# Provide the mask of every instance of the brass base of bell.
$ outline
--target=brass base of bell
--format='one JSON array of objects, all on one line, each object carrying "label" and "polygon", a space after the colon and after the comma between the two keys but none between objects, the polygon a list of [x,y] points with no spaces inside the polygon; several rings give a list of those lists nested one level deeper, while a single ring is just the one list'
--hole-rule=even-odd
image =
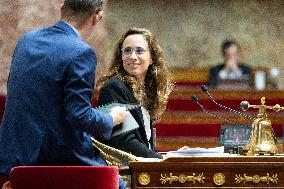
[{"label": "brass base of bell", "polygon": [[[267,154],[274,155],[278,153],[278,149],[276,143],[276,137],[275,137],[271,122],[268,118],[266,113],[266,109],[271,109],[276,111],[277,112],[284,110],[284,107],[281,107],[278,103],[274,106],[269,106],[265,105],[265,97],[261,97],[261,105],[251,105],[246,101],[241,102],[241,109],[245,111],[250,107],[259,109],[259,112],[256,119],[254,121],[252,125],[252,129],[250,137],[249,142],[244,148],[244,150],[253,154],[258,154],[262,155]],[[279,150],[283,152],[283,149]]]},{"label": "brass base of bell", "polygon": [[273,128],[272,128],[270,120],[263,118],[258,118],[253,122],[252,127],[251,135],[249,141],[249,142],[244,148],[244,150],[249,151],[250,151],[254,154],[264,155],[265,154],[275,155],[278,151],[276,144],[276,139],[274,135]]}]

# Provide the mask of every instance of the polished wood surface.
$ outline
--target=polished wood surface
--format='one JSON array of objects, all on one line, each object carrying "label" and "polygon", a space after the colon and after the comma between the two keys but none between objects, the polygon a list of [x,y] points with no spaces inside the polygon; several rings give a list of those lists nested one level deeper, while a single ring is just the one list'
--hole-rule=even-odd
[{"label": "polished wood surface", "polygon": [[[178,85],[189,86],[196,86],[199,84],[203,84],[207,85],[209,82],[208,83],[209,77],[209,73],[210,67],[189,67],[185,68],[174,68],[170,69],[170,71],[176,84]],[[255,67],[253,68],[252,69],[252,77],[255,78],[255,73],[258,71],[262,71],[265,73],[266,83],[267,84],[269,84],[268,75],[269,77],[269,68],[259,67]]]},{"label": "polished wood surface", "polygon": [[284,188],[284,156],[260,156],[256,157],[242,156],[236,157],[188,157],[170,158],[160,162],[130,162],[130,169],[132,172],[132,189],[145,189],[172,188],[176,189],[205,188],[266,188]]},{"label": "polished wood surface", "polygon": [[[269,99],[283,99],[284,97],[284,90],[260,90],[262,91],[254,90],[232,90],[210,89],[209,87],[209,91],[214,98],[216,100],[220,100],[224,99],[229,100],[242,100],[259,99],[259,103],[260,102],[260,98],[264,96],[265,97],[267,98],[267,103],[269,103]],[[170,97],[170,100],[175,99],[188,99],[190,100],[191,95],[195,94],[200,99],[209,99],[207,95],[199,88],[201,87],[192,88],[188,88],[178,87],[173,92]]]},{"label": "polished wood surface", "polygon": [[[159,123],[160,124],[194,124],[192,123],[199,124],[231,124],[228,121],[209,115],[204,112],[200,111],[194,112],[185,112],[179,111],[181,112],[165,112],[162,119]],[[238,122],[242,124],[252,124],[252,120],[250,120],[244,117],[239,115],[226,112],[222,111],[217,112],[215,111],[217,114],[230,119]],[[273,111],[269,110],[268,111],[268,116],[270,120],[271,120],[273,124],[283,124],[284,122],[284,112],[279,112],[277,113]],[[252,116],[253,118],[257,117],[258,112],[249,112],[245,114]]]}]

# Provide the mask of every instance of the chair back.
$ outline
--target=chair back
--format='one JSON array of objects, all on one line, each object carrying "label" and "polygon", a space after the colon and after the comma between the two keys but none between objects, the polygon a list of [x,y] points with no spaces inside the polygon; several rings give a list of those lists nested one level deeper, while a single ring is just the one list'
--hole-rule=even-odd
[{"label": "chair back", "polygon": [[5,175],[1,175],[0,173],[0,187],[1,189],[3,185],[6,181],[6,180],[4,176]]},{"label": "chair back", "polygon": [[65,188],[72,189],[118,189],[119,185],[118,180],[118,167],[114,166],[20,166],[12,169],[10,173],[10,181],[13,189],[61,189]]}]

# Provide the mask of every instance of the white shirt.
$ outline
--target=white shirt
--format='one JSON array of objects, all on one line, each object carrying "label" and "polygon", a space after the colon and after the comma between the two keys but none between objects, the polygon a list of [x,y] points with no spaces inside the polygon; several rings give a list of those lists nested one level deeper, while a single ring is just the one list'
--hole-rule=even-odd
[{"label": "white shirt", "polygon": [[242,73],[241,70],[233,71],[227,71],[223,69],[219,72],[219,78],[222,79],[240,79],[242,77]]},{"label": "white shirt", "polygon": [[[147,109],[143,106],[141,108],[143,116],[144,125],[147,138],[148,141],[150,140],[151,136],[150,119],[150,115]],[[148,143],[148,147],[151,148],[149,143]]]}]

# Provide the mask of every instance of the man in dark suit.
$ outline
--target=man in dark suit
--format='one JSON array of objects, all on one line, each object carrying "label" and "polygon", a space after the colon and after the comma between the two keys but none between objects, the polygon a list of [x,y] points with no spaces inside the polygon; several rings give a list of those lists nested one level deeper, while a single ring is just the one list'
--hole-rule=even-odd
[{"label": "man in dark suit", "polygon": [[102,113],[92,108],[91,102],[94,86],[96,59],[96,55],[93,49],[82,40],[89,36],[98,22],[102,17],[103,0],[65,0],[61,8],[61,20],[52,26],[26,33],[19,41],[14,52],[9,76],[6,107],[0,131],[0,174],[8,175],[11,168],[20,165],[107,165],[101,157],[98,149],[94,149],[91,142],[91,135],[110,139],[113,126],[122,123],[128,113],[124,109],[116,108],[109,114]]},{"label": "man in dark suit", "polygon": [[239,58],[239,54],[240,46],[236,41],[232,40],[225,40],[222,44],[222,45],[221,49],[224,60],[225,61],[221,64],[217,65],[210,68],[209,77],[209,86],[214,88],[218,87],[218,80],[231,80],[229,81],[246,79],[248,80],[248,84],[251,85],[252,83],[251,72],[251,68],[247,65],[243,63],[240,63]]}]

